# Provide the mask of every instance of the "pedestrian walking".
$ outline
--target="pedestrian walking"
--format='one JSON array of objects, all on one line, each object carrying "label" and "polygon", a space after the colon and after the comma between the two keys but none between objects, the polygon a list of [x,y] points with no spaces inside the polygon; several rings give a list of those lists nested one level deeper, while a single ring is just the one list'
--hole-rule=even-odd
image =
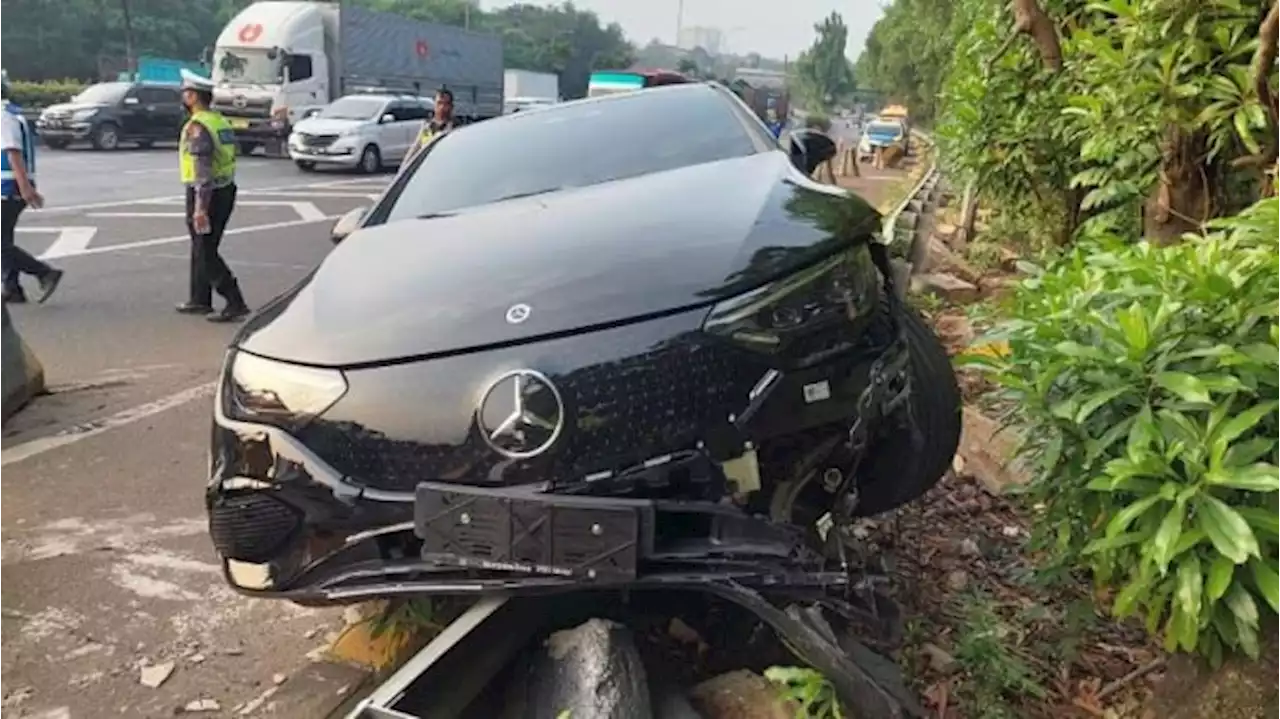
[{"label": "pedestrian walking", "polygon": [[36,277],[40,287],[37,302],[43,303],[54,293],[64,273],[37,259],[16,244],[16,226],[20,215],[28,206],[38,210],[43,204],[43,198],[36,188],[35,169],[35,140],[34,133],[16,105],[10,101],[11,89],[7,74],[0,70],[0,90],[3,107],[0,111],[0,221],[2,225],[2,254],[0,260],[3,276],[3,301],[9,303],[25,303],[27,298],[20,282],[21,273]]},{"label": "pedestrian walking", "polygon": [[[182,74],[182,100],[190,115],[179,137],[180,178],[185,188],[186,221],[191,240],[188,300],[175,308],[181,314],[205,315],[210,322],[235,322],[250,313],[235,277],[219,253],[219,246],[234,207],[237,188],[235,183],[236,145],[233,129],[221,114],[211,109],[213,82],[183,69]],[[211,302],[214,290],[227,301],[222,310],[215,312]]]},{"label": "pedestrian walking", "polygon": [[454,97],[452,92],[446,88],[440,88],[435,94],[433,116],[424,122],[414,144],[406,156],[406,162],[436,137],[449,132],[456,128],[454,113]]}]

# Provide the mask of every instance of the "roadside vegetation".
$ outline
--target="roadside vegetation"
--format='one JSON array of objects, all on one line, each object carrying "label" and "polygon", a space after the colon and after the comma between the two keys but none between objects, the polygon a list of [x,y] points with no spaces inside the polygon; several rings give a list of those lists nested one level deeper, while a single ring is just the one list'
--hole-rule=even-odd
[{"label": "roadside vegetation", "polygon": [[[942,167],[956,198],[945,219],[957,225],[951,248],[980,280],[980,301],[931,299],[930,315],[953,315],[985,332],[958,359],[969,399],[1018,439],[1027,481],[1014,498],[983,499],[980,513],[1010,512],[1004,546],[1020,553],[1026,591],[1013,598],[1008,580],[984,594],[979,580],[928,608],[936,615],[921,620],[947,650],[920,671],[929,699],[943,716],[1038,716],[1063,699],[1082,715],[1125,714],[1122,695],[1173,664],[1163,653],[1186,655],[1210,669],[1225,663],[1274,662],[1278,582],[1277,356],[1280,272],[1277,207],[1276,5],[1269,0],[1016,0],[1008,5],[977,0],[896,0],[877,24],[855,69],[856,82],[909,105],[919,122],[933,127]],[[1101,666],[1061,651],[1061,642],[1087,643],[1100,635],[1135,668],[1118,682],[1079,680],[1070,667]],[[1239,717],[1275,713],[1274,669],[1260,706],[1250,697]],[[1043,642],[1044,617],[1029,618],[1026,605],[1046,608],[1055,626],[1053,641]],[[1233,716],[1229,698],[1213,715]]]}]

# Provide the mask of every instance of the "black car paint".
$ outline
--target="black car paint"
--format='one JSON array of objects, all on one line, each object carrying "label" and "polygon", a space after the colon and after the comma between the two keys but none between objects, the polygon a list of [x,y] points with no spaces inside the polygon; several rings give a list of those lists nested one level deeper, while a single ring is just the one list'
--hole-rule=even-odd
[{"label": "black car paint", "polygon": [[[226,577],[240,591],[309,600],[360,595],[359,588],[319,591],[320,581],[340,575],[369,579],[422,570],[411,558],[389,558],[377,538],[411,529],[415,483],[429,480],[496,486],[544,483],[551,488],[581,480],[583,472],[644,461],[650,453],[697,447],[721,460],[740,454],[749,442],[850,416],[872,363],[891,349],[892,339],[874,333],[868,346],[816,367],[791,372],[752,408],[747,396],[776,363],[702,331],[713,304],[773,281],[837,252],[853,252],[865,270],[865,298],[878,298],[880,280],[867,252],[881,219],[866,201],[809,181],[780,149],[737,159],[462,211],[452,217],[410,220],[356,230],[306,279],[258,313],[237,335],[232,350],[301,364],[342,368],[349,388],[321,417],[294,431],[228,418],[220,400],[215,416],[207,503],[211,513],[259,492],[288,506],[298,523],[284,543],[255,558],[250,579],[244,561],[225,560]],[[571,426],[557,450],[531,460],[502,460],[477,436],[476,403],[498,372],[523,367],[538,368],[564,387]],[[796,400],[804,383],[830,380],[834,396],[818,410]],[[527,323],[506,323],[505,310],[518,301],[535,308]],[[735,415],[749,410],[753,421],[746,427]]]},{"label": "black car paint", "polygon": [[[384,363],[515,342],[711,304],[803,267],[877,227],[879,214],[859,198],[836,193],[797,174],[784,152],[773,152],[466,210],[450,217],[402,221],[360,229],[336,247],[320,267],[282,301],[252,319],[236,339],[237,346],[260,356],[316,366],[342,367]],[[840,217],[829,220],[799,214],[820,201],[839,204]],[[533,308],[528,320],[514,326],[505,320],[506,309],[520,302]],[[828,221],[839,221],[841,228],[825,227]]]},{"label": "black car paint", "polygon": [[[180,93],[175,86],[149,83],[135,83],[116,103],[77,104],[73,102],[51,105],[43,110],[36,123],[37,130],[43,140],[49,143],[62,144],[90,139],[100,126],[108,123],[116,127],[120,142],[176,142],[187,113],[181,103]],[[91,118],[73,124],[70,119],[76,111],[95,110]],[[136,103],[127,102],[131,97]],[[161,102],[161,92],[165,97]]]}]

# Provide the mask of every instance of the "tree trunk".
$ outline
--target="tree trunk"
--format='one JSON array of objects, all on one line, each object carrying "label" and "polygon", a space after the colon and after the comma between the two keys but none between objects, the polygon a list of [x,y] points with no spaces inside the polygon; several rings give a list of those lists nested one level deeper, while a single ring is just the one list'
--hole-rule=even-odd
[{"label": "tree trunk", "polygon": [[1203,231],[1204,223],[1213,217],[1215,210],[1205,165],[1206,151],[1204,135],[1200,133],[1189,134],[1176,127],[1170,127],[1166,132],[1161,148],[1162,160],[1159,179],[1153,194],[1147,201],[1144,211],[1144,237],[1163,244],[1175,243],[1185,233],[1198,233]]},{"label": "tree trunk", "polygon": [[961,206],[961,216],[956,240],[953,249],[961,253],[972,239],[975,231],[978,203],[975,179],[970,179],[965,186]]}]

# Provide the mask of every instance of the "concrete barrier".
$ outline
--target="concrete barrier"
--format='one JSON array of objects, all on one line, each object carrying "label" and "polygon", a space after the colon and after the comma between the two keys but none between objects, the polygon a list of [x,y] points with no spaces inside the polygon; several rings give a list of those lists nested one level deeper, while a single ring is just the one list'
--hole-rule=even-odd
[{"label": "concrete barrier", "polygon": [[19,334],[11,320],[7,305],[3,305],[2,346],[0,350],[0,358],[3,364],[1,375],[3,383],[2,421],[6,421],[33,398],[45,391],[45,380],[43,367]]}]

